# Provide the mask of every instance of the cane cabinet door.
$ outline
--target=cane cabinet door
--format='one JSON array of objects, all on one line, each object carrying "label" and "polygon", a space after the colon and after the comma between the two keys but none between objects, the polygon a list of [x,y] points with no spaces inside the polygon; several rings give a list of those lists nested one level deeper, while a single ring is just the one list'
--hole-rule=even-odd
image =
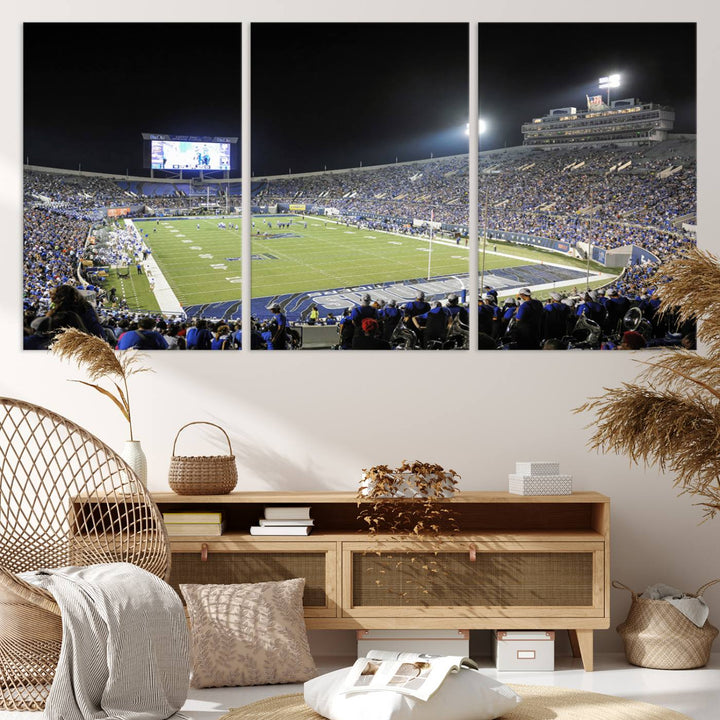
[{"label": "cane cabinet door", "polygon": [[305,541],[301,543],[276,541],[266,542],[210,541],[183,541],[173,540],[172,545],[172,565],[170,583],[179,593],[179,584],[200,584],[207,583],[228,584],[276,581],[302,577],[306,580],[303,602],[306,617],[336,617],[338,611],[337,594],[337,544],[333,542]]},{"label": "cane cabinet door", "polygon": [[441,617],[449,615],[456,617],[600,617],[604,615],[604,544],[600,542],[486,542],[469,540],[428,544],[389,541],[343,542],[343,617]]}]

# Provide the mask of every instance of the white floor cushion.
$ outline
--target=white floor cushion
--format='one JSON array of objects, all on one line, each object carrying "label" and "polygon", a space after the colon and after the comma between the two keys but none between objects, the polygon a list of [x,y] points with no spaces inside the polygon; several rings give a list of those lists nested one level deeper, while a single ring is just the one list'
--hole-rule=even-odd
[{"label": "white floor cushion", "polygon": [[440,720],[492,720],[514,709],[521,699],[517,694],[504,684],[487,677],[474,670],[463,668],[457,673],[450,674],[426,703],[411,696],[391,691],[371,691],[362,693],[342,694],[337,693],[350,668],[345,668],[314,678],[304,684],[304,697],[307,704],[318,713],[331,720]]}]

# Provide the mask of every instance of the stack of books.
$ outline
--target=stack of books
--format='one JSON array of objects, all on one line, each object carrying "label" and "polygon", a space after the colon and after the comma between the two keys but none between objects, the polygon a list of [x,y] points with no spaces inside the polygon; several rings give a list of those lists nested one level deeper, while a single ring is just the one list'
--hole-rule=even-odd
[{"label": "stack of books", "polygon": [[529,495],[568,495],[572,493],[572,475],[560,474],[560,467],[558,462],[540,461],[531,461],[529,462],[517,462],[515,474],[509,474],[509,490],[510,494]]},{"label": "stack of books", "polygon": [[162,514],[169,537],[186,536],[222,536],[225,526],[220,512],[189,512],[168,512]]},{"label": "stack of books", "polygon": [[310,535],[314,521],[310,517],[310,506],[274,506],[264,508],[264,518],[259,519],[258,524],[250,528],[251,535]]}]

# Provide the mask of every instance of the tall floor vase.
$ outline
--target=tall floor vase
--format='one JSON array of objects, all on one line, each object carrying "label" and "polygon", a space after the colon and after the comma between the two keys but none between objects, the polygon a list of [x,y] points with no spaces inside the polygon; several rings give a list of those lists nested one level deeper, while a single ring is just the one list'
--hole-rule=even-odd
[{"label": "tall floor vase", "polygon": [[147,487],[147,466],[146,457],[142,449],[140,441],[136,440],[126,441],[121,456],[134,471],[144,486]]}]

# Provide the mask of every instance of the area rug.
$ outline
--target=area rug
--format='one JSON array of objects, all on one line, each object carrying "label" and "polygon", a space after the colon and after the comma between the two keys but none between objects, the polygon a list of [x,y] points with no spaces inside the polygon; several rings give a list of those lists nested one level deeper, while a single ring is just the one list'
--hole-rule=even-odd
[{"label": "area rug", "polygon": [[[569,689],[544,686],[520,685],[508,685],[523,698],[523,702],[513,711],[502,716],[502,720],[692,720],[688,716],[659,706],[601,694]],[[231,710],[219,720],[322,720],[322,716],[316,713],[305,704],[302,693],[273,697]]]}]

